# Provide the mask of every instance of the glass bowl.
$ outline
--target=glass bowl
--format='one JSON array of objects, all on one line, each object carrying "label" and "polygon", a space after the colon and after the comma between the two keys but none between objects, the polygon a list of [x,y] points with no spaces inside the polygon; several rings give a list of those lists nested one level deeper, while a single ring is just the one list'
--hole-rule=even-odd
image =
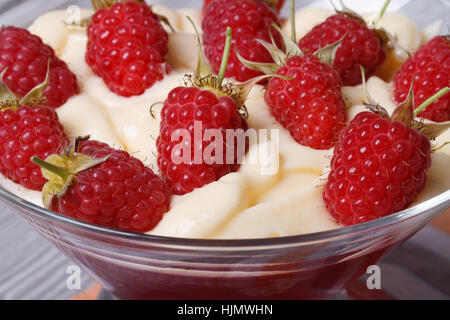
[{"label": "glass bowl", "polygon": [[[238,240],[211,240],[172,238],[118,231],[84,223],[44,209],[0,188],[0,199],[44,236],[56,245],[59,250],[81,266],[114,297],[120,299],[315,299],[332,297],[366,272],[368,266],[372,265],[450,207],[450,190],[418,205],[393,215],[358,225],[325,232],[281,238]],[[445,19],[450,5],[436,0],[432,4],[439,8],[436,12]],[[36,17],[46,11],[37,7],[29,13]],[[67,0],[62,6],[75,2]]]}]

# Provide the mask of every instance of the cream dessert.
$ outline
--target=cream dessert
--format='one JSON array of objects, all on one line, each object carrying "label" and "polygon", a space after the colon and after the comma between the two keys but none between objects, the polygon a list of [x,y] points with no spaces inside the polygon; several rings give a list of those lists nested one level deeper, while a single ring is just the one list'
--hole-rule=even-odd
[{"label": "cream dessert", "polygon": [[[323,187],[333,150],[319,151],[298,144],[284,128],[272,117],[264,99],[263,86],[254,86],[246,103],[249,115],[248,122],[250,128],[276,130],[276,139],[272,137],[272,146],[279,150],[279,157],[265,157],[260,151],[268,142],[260,142],[250,145],[247,157],[257,153],[258,163],[242,164],[238,172],[228,174],[219,180],[182,196],[174,196],[170,210],[149,234],[174,237],[230,239],[278,237],[330,230],[341,227],[330,215],[322,199]],[[82,91],[56,110],[69,138],[90,134],[93,139],[105,142],[116,148],[122,148],[131,153],[157,172],[156,155],[156,138],[159,133],[159,122],[158,104],[162,105],[170,90],[182,84],[184,76],[195,68],[197,60],[197,45],[194,30],[185,17],[189,15],[198,27],[201,23],[201,13],[191,9],[175,11],[155,5],[152,10],[167,17],[177,33],[170,32],[168,61],[172,68],[171,72],[141,95],[128,98],[118,96],[110,91],[101,78],[95,75],[85,61],[87,39],[86,30],[82,28],[68,28],[63,22],[67,20],[69,14],[64,11],[50,12],[39,17],[29,29],[54,48],[58,56],[65,61],[78,79]],[[424,35],[409,18],[399,14],[387,13],[381,21],[381,25],[394,35],[402,46],[411,51],[417,50],[424,40],[432,36],[433,25]],[[450,173],[446,168],[450,162],[450,144],[433,155],[427,185],[416,202],[421,202],[450,189]],[[374,75],[366,82],[371,96],[391,113],[395,106],[389,77],[380,71],[379,77]],[[297,36],[301,37],[315,25],[333,13],[329,9],[305,8],[297,12]],[[366,108],[361,104],[365,98],[362,86],[343,88],[342,92],[347,106],[347,114],[349,121]],[[25,199],[42,206],[41,193],[27,190],[2,177],[0,181],[2,186]],[[450,130],[438,137],[437,146],[450,139]],[[406,58],[398,52],[387,60],[401,61]],[[262,174],[266,165],[277,168],[269,174]],[[290,28],[290,22],[286,21],[282,29],[288,34]],[[91,15],[92,11],[83,9],[81,18]],[[154,118],[150,114],[150,106],[154,106]],[[372,15],[368,14],[366,19],[371,19]]]}]

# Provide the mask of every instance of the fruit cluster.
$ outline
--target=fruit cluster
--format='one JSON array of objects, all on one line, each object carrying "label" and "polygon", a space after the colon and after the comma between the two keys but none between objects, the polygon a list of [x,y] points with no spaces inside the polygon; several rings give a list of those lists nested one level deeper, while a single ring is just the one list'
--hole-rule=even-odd
[{"label": "fruit cluster", "polygon": [[[281,32],[278,14],[285,1],[241,0],[204,0],[202,29],[203,49],[199,37],[199,66],[187,85],[171,89],[162,109],[160,134],[157,140],[158,164],[162,178],[125,151],[116,150],[101,142],[79,137],[71,144],[54,109],[59,107],[79,92],[76,77],[50,47],[26,30],[14,27],[3,27],[0,31],[0,171],[5,177],[30,189],[42,191],[45,207],[67,216],[87,222],[121,230],[146,232],[154,228],[170,208],[172,194],[183,195],[217,180],[229,173],[239,170],[239,154],[233,153],[233,164],[222,163],[213,156],[198,163],[176,163],[172,158],[177,141],[172,140],[173,134],[185,130],[194,143],[178,154],[188,153],[192,157],[195,151],[207,149],[215,142],[195,142],[194,127],[199,122],[203,129],[215,129],[224,142],[226,129],[247,131],[248,127],[245,115],[245,100],[251,86],[257,83],[266,85],[265,100],[274,118],[303,146],[316,149],[334,149],[330,172],[322,196],[331,215],[341,224],[348,225],[369,221],[402,210],[411,204],[426,184],[427,172],[431,164],[431,136],[422,133],[425,126],[414,120],[413,109],[421,116],[439,122],[450,121],[450,95],[448,89],[450,74],[450,38],[440,35],[426,44],[405,62],[394,78],[395,101],[400,105],[391,117],[380,106],[373,103],[368,106],[373,112],[362,112],[346,126],[345,104],[341,92],[342,86],[355,86],[365,81],[363,69],[368,76],[375,74],[390,53],[385,30],[371,29],[358,14],[347,10],[337,13],[316,26],[297,43],[294,34],[290,39]],[[91,18],[87,30],[86,62],[114,93],[126,97],[142,94],[171,71],[165,60],[168,51],[168,35],[161,23],[164,19],[154,13],[144,1],[94,1],[95,13]],[[225,77],[246,83],[236,84],[224,81]],[[237,149],[235,142],[224,149]]]}]

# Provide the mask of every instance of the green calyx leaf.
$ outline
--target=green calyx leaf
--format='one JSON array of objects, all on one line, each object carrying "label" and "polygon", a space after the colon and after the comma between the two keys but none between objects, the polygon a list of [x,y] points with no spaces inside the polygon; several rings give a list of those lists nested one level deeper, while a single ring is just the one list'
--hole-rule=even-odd
[{"label": "green calyx leaf", "polygon": [[318,50],[314,53],[319,59],[322,63],[325,63],[331,66],[333,66],[335,60],[336,54],[341,45],[342,45],[343,41],[348,34],[348,32],[337,41]]},{"label": "green calyx leaf", "polygon": [[391,118],[386,109],[381,106],[369,93],[366,80],[365,70],[360,64],[360,69],[362,81],[362,86],[365,97],[368,101],[367,103],[363,101],[363,105],[372,112],[378,115],[384,119],[390,120]]},{"label": "green calyx leaf", "polygon": [[362,25],[367,26],[367,24],[364,18],[359,14],[355,11],[346,6],[342,0],[339,0],[339,2],[342,8],[341,10],[338,10],[334,4],[332,0],[331,3],[337,13],[345,16],[349,18],[352,18],[358,20]]},{"label": "green calyx leaf", "polygon": [[118,2],[115,0],[91,0],[92,8],[95,10],[93,11],[97,11],[104,8],[110,8],[115,4]]},{"label": "green calyx leaf", "polygon": [[32,89],[21,99],[20,98],[19,104],[22,105],[31,105],[40,103],[42,100],[43,94],[49,83],[50,73],[50,58],[48,61],[47,67],[47,71],[46,76],[43,82]]},{"label": "green calyx leaf", "polygon": [[3,109],[14,106],[18,105],[18,97],[13,93],[10,90],[3,80],[8,68],[5,68],[0,74],[0,103],[1,109]]},{"label": "green calyx leaf", "polygon": [[195,77],[198,79],[202,79],[207,77],[213,74],[213,73],[208,63],[207,63],[203,53],[203,49],[200,37],[200,35],[196,26],[192,19],[188,16],[185,18],[187,18],[194,28],[194,29],[196,33],[198,45],[198,58],[197,65],[195,73]]},{"label": "green calyx leaf", "polygon": [[[259,71],[267,75],[275,75],[279,67],[280,66],[276,63],[268,63],[254,62],[246,59],[242,57],[236,47],[235,51],[238,58],[241,63],[243,64],[248,68],[254,70]],[[269,43],[265,42],[266,43],[266,44],[270,45]],[[262,39],[261,42],[264,42]],[[278,48],[275,49],[279,50]]]},{"label": "green calyx leaf", "polygon": [[411,85],[409,94],[405,102],[402,103],[394,112],[390,120],[396,120],[401,121],[407,125],[417,130],[421,133],[428,137],[430,141],[434,140],[441,134],[450,128],[450,121],[439,123],[425,123],[421,121],[416,120],[416,117],[429,106],[438,99],[450,92],[450,88],[448,87],[442,89],[424,102],[419,107],[414,110],[414,104],[413,81]]},{"label": "green calyx leaf", "polygon": [[44,104],[45,100],[43,94],[49,83],[50,71],[50,58],[47,65],[47,72],[44,81],[32,89],[23,97],[21,99],[11,92],[9,88],[6,85],[3,80],[5,73],[6,75],[7,67],[0,75],[0,103],[1,109],[16,109],[21,106],[28,105]]},{"label": "green calyx leaf", "polygon": [[235,49],[237,56],[241,63],[245,65],[248,68],[254,70],[259,71],[267,75],[276,75],[277,70],[286,63],[287,59],[292,56],[299,55],[303,54],[298,45],[282,32],[278,25],[272,23],[272,27],[276,29],[280,34],[285,45],[286,51],[285,53],[280,49],[277,46],[271,32],[270,33],[271,39],[271,43],[268,42],[261,39],[255,39],[255,41],[263,46],[269,52],[271,56],[274,61],[273,63],[262,63],[258,62],[250,61],[242,57],[236,47]]},{"label": "green calyx leaf", "polygon": [[194,28],[197,36],[198,48],[198,60],[196,69],[194,75],[186,74],[184,81],[186,86],[193,86],[204,90],[208,90],[214,93],[218,97],[227,96],[235,100],[238,105],[239,109],[243,114],[244,117],[247,112],[244,103],[247,97],[247,95],[240,85],[225,81],[225,75],[230,53],[232,42],[232,29],[228,26],[221,66],[218,75],[214,75],[204,56],[201,40],[197,27],[191,18],[188,15],[187,18]]},{"label": "green calyx leaf", "polygon": [[264,75],[257,77],[254,78],[242,83],[234,83],[233,86],[234,90],[238,92],[237,97],[238,95],[238,103],[239,107],[244,107],[244,102],[246,101],[251,90],[254,86],[263,80],[270,78],[276,77],[285,80],[290,80],[294,78],[288,77],[287,77],[275,74],[266,74],[268,75]]},{"label": "green calyx leaf", "polygon": [[373,30],[377,37],[378,37],[383,48],[388,51],[393,50],[395,50],[401,53],[405,56],[405,59],[411,58],[411,53],[400,45],[397,40],[393,35],[383,28],[382,27],[378,27],[374,29]]},{"label": "green calyx leaf", "polygon": [[409,125],[410,127],[414,120],[414,99],[413,88],[414,80],[413,80],[410,87],[408,95],[405,101],[398,106],[394,111],[391,117],[392,121],[399,121],[405,123],[408,127]]},{"label": "green calyx leaf", "polygon": [[46,208],[51,210],[54,197],[61,197],[66,193],[68,189],[75,180],[78,173],[92,168],[106,161],[109,157],[109,156],[99,159],[82,154],[76,152],[80,139],[77,139],[67,150],[60,155],[52,155],[43,160],[37,157],[32,157],[30,161],[41,167],[43,176],[49,181],[43,187],[42,195],[43,203]]},{"label": "green calyx leaf", "polygon": [[434,123],[421,123],[415,124],[419,127],[417,129],[431,140],[434,140],[443,133],[449,129],[450,129],[450,121],[446,121],[448,122]]},{"label": "green calyx leaf", "polygon": [[285,45],[286,52],[286,56],[295,56],[302,55],[303,53],[295,41],[294,41],[289,37],[283,33],[283,32],[277,24],[273,23],[272,26],[274,28],[279,32]]},{"label": "green calyx leaf", "polygon": [[265,47],[265,48],[270,54],[274,62],[274,63],[271,64],[275,64],[279,66],[283,65],[286,61],[287,57],[286,53],[285,53],[280,49],[276,46],[275,42],[272,36],[272,43],[269,43],[261,39],[259,39],[253,40],[260,44]]}]

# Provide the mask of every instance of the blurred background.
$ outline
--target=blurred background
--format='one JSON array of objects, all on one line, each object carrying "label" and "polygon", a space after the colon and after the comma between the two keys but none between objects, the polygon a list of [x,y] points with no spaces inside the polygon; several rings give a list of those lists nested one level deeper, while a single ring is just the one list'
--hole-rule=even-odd
[{"label": "blurred background", "polygon": [[[0,0],[0,23],[6,25],[11,24],[27,26],[33,22],[35,15],[31,13],[36,10],[43,12],[56,9],[66,8],[70,5],[78,5],[81,7],[90,7],[90,0]],[[415,20],[421,28],[426,27],[433,20],[433,16],[442,17],[442,12],[433,12],[433,2],[443,2],[450,8],[450,0],[395,0],[391,2],[388,10],[406,13],[416,12],[421,14],[415,15]],[[201,8],[203,0],[147,0],[148,4],[161,5],[173,8]],[[356,11],[363,12],[378,11],[385,0],[360,1],[362,0],[345,0],[346,5]],[[330,8],[330,0],[296,0],[297,8],[308,6],[313,6]],[[289,16],[289,5],[285,5],[281,16]],[[334,0],[337,5],[338,1]]]}]

